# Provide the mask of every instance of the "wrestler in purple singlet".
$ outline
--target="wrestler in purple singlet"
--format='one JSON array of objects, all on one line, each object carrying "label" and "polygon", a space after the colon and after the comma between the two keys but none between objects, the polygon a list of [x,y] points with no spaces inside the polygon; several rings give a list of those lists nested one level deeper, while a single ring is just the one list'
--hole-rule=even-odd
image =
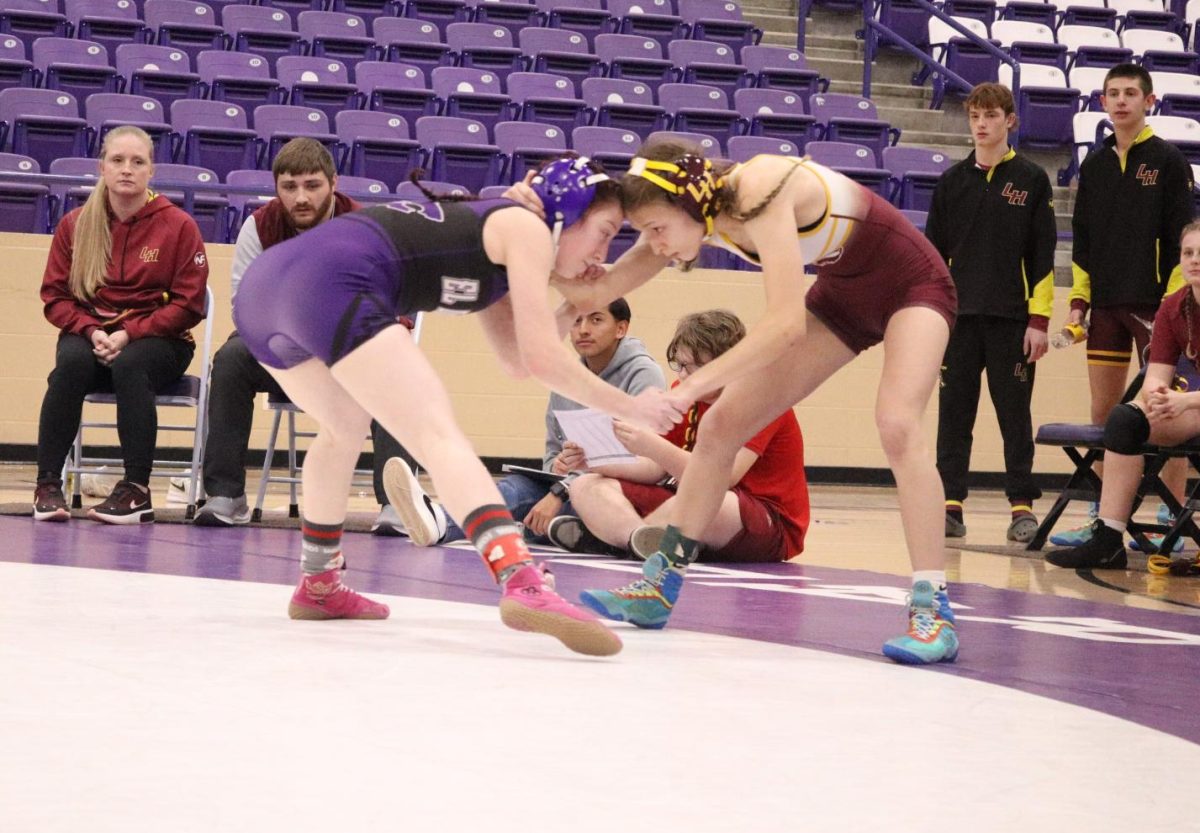
[{"label": "wrestler in purple singlet", "polygon": [[314,357],[330,366],[406,314],[437,310],[462,314],[481,311],[508,294],[507,270],[489,261],[483,246],[483,225],[490,212],[516,205],[504,199],[438,203],[399,201],[336,217],[297,237],[267,249],[247,269],[235,299],[233,315],[237,330],[256,359],[269,367],[286,370]]}]

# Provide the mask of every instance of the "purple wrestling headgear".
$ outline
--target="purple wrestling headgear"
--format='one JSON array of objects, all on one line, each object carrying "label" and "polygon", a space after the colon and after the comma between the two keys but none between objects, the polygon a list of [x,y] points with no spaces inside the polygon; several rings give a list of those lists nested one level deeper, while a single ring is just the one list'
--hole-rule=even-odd
[{"label": "purple wrestling headgear", "polygon": [[594,170],[593,165],[587,157],[558,158],[543,166],[531,181],[531,187],[542,201],[547,219],[556,246],[563,229],[577,222],[586,212],[595,198],[598,184],[610,180],[608,174]]}]

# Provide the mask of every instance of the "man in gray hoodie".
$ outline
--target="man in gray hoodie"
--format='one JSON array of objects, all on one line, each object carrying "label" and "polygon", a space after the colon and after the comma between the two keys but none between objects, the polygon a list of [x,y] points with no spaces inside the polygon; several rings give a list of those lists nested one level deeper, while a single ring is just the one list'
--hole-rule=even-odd
[{"label": "man in gray hoodie", "polygon": [[[570,331],[572,345],[585,365],[603,380],[633,396],[650,387],[666,389],[665,374],[640,340],[627,335],[631,320],[631,310],[625,298],[619,298],[606,308],[577,318]],[[586,470],[587,461],[578,446],[567,441],[553,411],[580,409],[584,406],[552,392],[545,414],[546,436],[542,470],[564,476],[561,481],[543,480],[520,474],[510,474],[497,483],[508,509],[525,525],[528,537],[543,539],[550,520],[569,510],[570,481]],[[438,524],[445,511],[423,493],[414,477],[407,477],[399,492],[411,503],[410,510],[423,517],[428,514],[427,534],[411,535],[416,542],[442,543],[463,538],[462,530],[453,522]],[[439,537],[437,533],[444,526],[447,531]]]}]

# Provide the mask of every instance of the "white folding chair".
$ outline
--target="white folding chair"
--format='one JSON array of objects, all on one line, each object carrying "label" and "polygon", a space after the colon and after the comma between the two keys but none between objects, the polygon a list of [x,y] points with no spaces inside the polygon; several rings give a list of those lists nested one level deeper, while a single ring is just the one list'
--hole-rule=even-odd
[{"label": "white folding chair", "polygon": [[[252,521],[257,522],[261,520],[267,489],[271,483],[286,483],[289,488],[289,502],[288,517],[299,518],[298,487],[301,482],[298,458],[297,439],[313,439],[317,432],[300,430],[296,426],[296,415],[303,411],[287,398],[268,393],[265,408],[273,412],[272,425],[265,453],[258,490],[252,513]],[[282,420],[286,413],[287,419],[288,445],[287,450],[287,474],[276,474],[271,470]],[[373,470],[355,469],[353,485],[373,487],[374,475]],[[424,314],[419,312],[415,317],[411,334],[415,343],[419,343]]]},{"label": "white folding chair", "polygon": [[[212,315],[214,296],[211,288],[206,288],[203,335],[199,344],[200,376],[185,374],[155,396],[156,406],[187,408],[195,409],[195,417],[192,424],[159,424],[158,431],[188,432],[193,434],[193,446],[190,461],[154,459],[151,477],[170,477],[186,469],[188,482],[186,517],[190,519],[195,514],[202,477],[200,472],[207,429],[207,403],[211,365]],[[101,466],[122,466],[124,460],[117,458],[84,457],[83,430],[91,428],[116,430],[116,422],[100,422],[83,420],[80,425],[64,470],[64,482],[69,475],[73,475],[71,506],[77,508],[82,505],[81,478],[83,473],[97,473]],[[88,394],[84,400],[86,404],[116,405],[116,396],[111,392],[100,391]]]}]

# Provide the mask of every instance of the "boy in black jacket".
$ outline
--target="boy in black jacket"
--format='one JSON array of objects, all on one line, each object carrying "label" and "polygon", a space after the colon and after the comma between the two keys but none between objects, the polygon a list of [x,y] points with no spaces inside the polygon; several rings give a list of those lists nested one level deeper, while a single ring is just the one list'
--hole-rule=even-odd
[{"label": "boy in black jacket", "polygon": [[959,298],[959,314],[945,354],[940,392],[937,463],[946,491],[946,536],[964,537],[963,507],[982,372],[987,371],[988,385],[1003,438],[1007,495],[1013,511],[1006,538],[1022,542],[1030,540],[1038,527],[1031,505],[1041,494],[1031,476],[1034,453],[1030,408],[1036,361],[1045,353],[1052,298],[1056,232],[1050,180],[1042,168],[1009,148],[1007,137],[1016,124],[1014,100],[1008,88],[991,82],[976,86],[965,103],[975,149],[966,159],[945,172],[937,184],[925,232],[949,265]]},{"label": "boy in black jacket", "polygon": [[[1120,64],[1107,71],[1102,102],[1115,131],[1085,158],[1081,166],[1073,218],[1073,286],[1070,296],[1069,323],[1082,324],[1090,308],[1087,353],[1092,423],[1102,426],[1124,392],[1133,347],[1141,363],[1159,303],[1163,296],[1183,286],[1179,270],[1180,233],[1193,216],[1191,165],[1177,148],[1155,135],[1146,124],[1146,115],[1155,103],[1150,73],[1139,65]],[[1050,538],[1053,544],[1075,546],[1090,536],[1090,524]],[[1168,483],[1182,493],[1183,460],[1168,466]]]}]

